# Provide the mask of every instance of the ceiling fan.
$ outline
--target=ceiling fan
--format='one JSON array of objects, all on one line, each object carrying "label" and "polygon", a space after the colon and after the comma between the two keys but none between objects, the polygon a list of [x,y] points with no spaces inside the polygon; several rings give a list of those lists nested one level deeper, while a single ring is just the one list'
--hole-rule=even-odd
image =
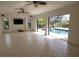
[{"label": "ceiling fan", "polygon": [[26,8],[25,10],[22,6],[21,8],[17,8],[14,10],[18,10],[17,13],[24,13],[29,14],[29,12],[26,12]]},{"label": "ceiling fan", "polygon": [[38,7],[40,5],[47,5],[47,2],[39,1],[26,1],[26,2],[30,3],[25,5],[25,6],[34,5],[34,7]]}]

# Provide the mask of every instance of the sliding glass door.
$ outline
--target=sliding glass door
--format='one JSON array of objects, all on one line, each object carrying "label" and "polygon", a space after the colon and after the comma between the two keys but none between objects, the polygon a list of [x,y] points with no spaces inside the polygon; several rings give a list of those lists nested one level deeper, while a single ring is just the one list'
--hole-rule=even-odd
[{"label": "sliding glass door", "polygon": [[45,35],[45,26],[46,20],[41,18],[40,17],[37,21],[37,30],[40,35]]},{"label": "sliding glass door", "polygon": [[53,36],[59,38],[68,38],[69,25],[70,15],[70,14],[64,14],[66,15],[54,16],[49,17],[49,25],[48,23],[49,30],[48,31],[50,36]]}]

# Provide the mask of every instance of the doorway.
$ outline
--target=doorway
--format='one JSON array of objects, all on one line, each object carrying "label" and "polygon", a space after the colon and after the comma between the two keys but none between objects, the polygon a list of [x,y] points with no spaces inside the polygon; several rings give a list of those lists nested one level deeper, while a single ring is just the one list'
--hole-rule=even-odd
[{"label": "doorway", "polygon": [[54,16],[50,16],[48,22],[49,20],[48,26],[48,30],[49,36],[53,36],[54,37],[60,39],[68,40],[69,26],[70,14],[64,14],[66,15]]},{"label": "doorway", "polygon": [[46,20],[42,18],[39,18],[37,21],[37,30],[40,35],[45,35],[45,28]]}]

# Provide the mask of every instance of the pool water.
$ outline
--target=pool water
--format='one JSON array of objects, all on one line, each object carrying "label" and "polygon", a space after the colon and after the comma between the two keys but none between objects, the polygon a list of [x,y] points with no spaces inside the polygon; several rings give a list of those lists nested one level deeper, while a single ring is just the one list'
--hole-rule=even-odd
[{"label": "pool water", "polygon": [[51,33],[55,33],[61,35],[68,35],[68,30],[59,29],[51,28],[53,29],[49,29],[49,35]]}]

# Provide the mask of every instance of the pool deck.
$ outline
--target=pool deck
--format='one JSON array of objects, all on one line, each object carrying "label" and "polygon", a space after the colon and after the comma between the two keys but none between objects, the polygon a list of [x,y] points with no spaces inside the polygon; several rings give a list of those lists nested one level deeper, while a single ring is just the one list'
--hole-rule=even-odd
[{"label": "pool deck", "polygon": [[54,29],[56,29],[67,30],[69,30],[69,28],[64,28],[58,27]]},{"label": "pool deck", "polygon": [[[52,40],[52,36],[54,38],[61,39],[67,41],[68,39],[68,35],[57,34],[55,33],[50,32],[50,34],[48,35]],[[40,35],[44,35],[45,33],[45,31],[41,29],[38,29],[38,34]],[[60,29],[69,30],[69,28],[54,28],[56,29]]]}]

